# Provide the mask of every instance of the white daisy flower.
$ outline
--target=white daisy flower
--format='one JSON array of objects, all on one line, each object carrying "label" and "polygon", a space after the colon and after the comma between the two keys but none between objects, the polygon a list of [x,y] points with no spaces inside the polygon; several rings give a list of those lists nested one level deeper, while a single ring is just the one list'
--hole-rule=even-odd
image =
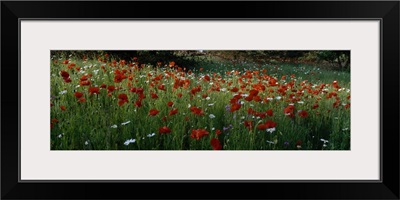
[{"label": "white daisy flower", "polygon": [[117,128],[117,125],[115,124],[110,127],[112,128]]},{"label": "white daisy flower", "polygon": [[155,133],[150,133],[152,134],[148,134],[147,137],[151,137],[155,136]]},{"label": "white daisy flower", "polygon": [[276,100],[279,100],[283,97],[280,96],[275,97]]},{"label": "white daisy flower", "polygon": [[324,142],[324,144],[329,142],[329,141],[324,139],[320,139],[320,141]]},{"label": "white daisy flower", "polygon": [[208,116],[212,119],[215,118],[215,115],[211,114]]},{"label": "white daisy flower", "polygon": [[67,90],[64,90],[58,93],[61,95],[62,95],[67,93]]},{"label": "white daisy flower", "polygon": [[213,102],[212,104],[208,104],[209,107],[213,106],[214,104]]},{"label": "white daisy flower", "polygon": [[206,100],[210,100],[210,97],[206,97]]},{"label": "white daisy flower", "polygon": [[296,103],[303,104],[304,104],[304,101],[299,101]]},{"label": "white daisy flower", "polygon": [[85,140],[85,145],[88,145],[89,144],[89,140],[87,140],[86,142]]},{"label": "white daisy flower", "polygon": [[275,127],[271,128],[266,129],[266,132],[268,132],[272,133],[277,130],[275,128]]},{"label": "white daisy flower", "polygon": [[123,126],[127,124],[131,122],[129,121],[121,123],[122,127]]},{"label": "white daisy flower", "polygon": [[270,144],[276,144],[274,142],[270,141],[267,140],[266,142]]},{"label": "white daisy flower", "polygon": [[136,139],[128,139],[130,140],[126,140],[124,143],[124,145],[129,145],[131,143],[135,143],[136,141]]}]

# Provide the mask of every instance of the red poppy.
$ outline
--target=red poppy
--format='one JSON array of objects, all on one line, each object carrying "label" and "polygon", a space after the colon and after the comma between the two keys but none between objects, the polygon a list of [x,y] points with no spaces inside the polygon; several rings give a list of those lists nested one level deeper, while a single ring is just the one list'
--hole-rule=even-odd
[{"label": "red poppy", "polygon": [[268,120],[268,122],[267,120],[265,124],[267,128],[272,128],[276,127],[277,123],[272,121],[273,120]]},{"label": "red poppy", "polygon": [[158,97],[158,95],[154,93],[151,93],[151,98],[153,99],[157,99]]},{"label": "red poppy", "polygon": [[119,100],[118,105],[121,106],[125,103],[128,103],[128,99],[127,95],[122,93],[123,94],[119,94],[118,97]]},{"label": "red poppy", "polygon": [[194,95],[198,92],[202,91],[201,90],[201,86],[198,86],[191,89],[191,94]]},{"label": "red poppy", "polygon": [[220,135],[221,134],[221,130],[217,129],[216,131],[216,135]]},{"label": "red poppy", "polygon": [[92,83],[88,80],[86,81],[80,81],[80,86],[88,86]]},{"label": "red poppy", "polygon": [[159,85],[158,88],[160,90],[166,91],[165,90],[165,85],[161,84],[163,85]]},{"label": "red poppy", "polygon": [[210,81],[210,78],[207,74],[204,78],[204,80],[209,81]]},{"label": "red poppy", "polygon": [[64,82],[69,83],[71,82],[71,80],[69,76],[68,78],[64,78]]},{"label": "red poppy", "polygon": [[252,101],[253,100],[253,96],[250,95],[246,97],[245,100],[248,101]]},{"label": "red poppy", "polygon": [[250,107],[247,111],[248,114],[250,115],[254,115],[255,113],[255,111],[251,108]]},{"label": "red poppy", "polygon": [[168,107],[172,107],[174,103],[170,101],[167,103]]},{"label": "red poppy", "polygon": [[297,147],[301,147],[302,143],[302,141],[301,140],[297,140],[296,145]]},{"label": "red poppy", "polygon": [[139,99],[135,102],[135,106],[138,107],[142,107],[142,101]]},{"label": "red poppy", "polygon": [[75,97],[79,99],[80,98],[83,96],[83,93],[79,92],[75,92],[74,95]]},{"label": "red poppy", "polygon": [[138,90],[134,87],[132,87],[132,89],[131,87],[129,91],[132,92],[136,93],[136,90]]},{"label": "red poppy", "polygon": [[231,89],[231,92],[238,92],[239,89],[236,87],[235,87]]},{"label": "red poppy", "polygon": [[182,93],[177,94],[178,97],[181,98],[182,97]]},{"label": "red poppy", "polygon": [[198,140],[200,140],[202,137],[207,136],[210,134],[204,129],[198,129],[196,130],[192,130],[191,138]]},{"label": "red poppy", "polygon": [[61,110],[64,111],[66,110],[66,107],[64,106],[60,106]]},{"label": "red poppy", "polygon": [[294,117],[294,111],[295,107],[293,105],[289,105],[284,109],[284,113],[287,117],[288,116],[292,118]]},{"label": "red poppy", "polygon": [[338,82],[336,80],[332,82],[334,83],[332,84],[334,88],[338,89],[342,88],[338,85]]},{"label": "red poppy", "polygon": [[266,112],[256,112],[254,115],[263,119],[264,118],[266,117]]},{"label": "red poppy", "polygon": [[194,106],[190,107],[191,112],[197,115],[201,115],[199,116],[204,115],[203,110]]},{"label": "red poppy", "polygon": [[152,109],[150,110],[148,115],[150,116],[154,116],[158,114],[160,112],[156,109]]},{"label": "red poppy", "polygon": [[107,87],[106,84],[103,84],[99,87],[102,88],[106,88]]},{"label": "red poppy", "polygon": [[273,120],[269,120],[265,122],[266,123],[260,124],[256,127],[258,128],[256,129],[263,130],[276,127],[277,123],[272,121]]},{"label": "red poppy", "polygon": [[142,94],[144,91],[144,89],[142,88],[136,88],[135,92],[138,94]]},{"label": "red poppy", "polygon": [[77,101],[81,103],[86,102],[86,99],[84,97],[81,98]]},{"label": "red poppy", "polygon": [[274,110],[270,109],[266,111],[266,114],[269,116],[273,116],[273,111]]},{"label": "red poppy", "polygon": [[330,92],[327,97],[327,99],[334,97],[332,96],[337,97],[337,93],[335,92]]},{"label": "red poppy", "polygon": [[146,98],[144,94],[142,93],[140,93],[138,99],[140,99],[141,100]]},{"label": "red poppy", "polygon": [[308,113],[304,110],[302,110],[298,112],[298,115],[303,118],[304,118],[308,117]]},{"label": "red poppy", "polygon": [[116,83],[120,83],[123,79],[122,75],[118,74],[116,76],[115,74],[114,81]]},{"label": "red poppy", "polygon": [[213,150],[222,150],[222,145],[221,145],[219,140],[215,138],[212,138],[210,142],[210,143],[213,148]]},{"label": "red poppy", "polygon": [[110,93],[114,91],[115,90],[115,86],[110,85],[110,86],[107,87],[108,93]]},{"label": "red poppy", "polygon": [[235,112],[235,111],[240,109],[241,108],[241,104],[239,103],[235,103],[237,104],[233,104],[230,109],[231,112]]},{"label": "red poppy", "polygon": [[257,96],[259,92],[260,91],[256,90],[252,89],[251,91],[250,89],[250,92],[249,96]]},{"label": "red poppy", "polygon": [[99,88],[97,87],[90,87],[89,89],[89,93],[90,95],[95,94],[99,94]]},{"label": "red poppy", "polygon": [[257,95],[258,96],[254,96],[253,99],[255,102],[260,102],[261,101],[261,97]]},{"label": "red poppy", "polygon": [[60,75],[65,79],[69,77],[70,76],[69,73],[63,70],[60,72]]},{"label": "red poppy", "polygon": [[64,64],[68,64],[69,62],[69,60],[65,60],[61,63]]},{"label": "red poppy", "polygon": [[80,79],[80,81],[85,81],[89,78],[88,77],[87,75],[83,75]]},{"label": "red poppy", "polygon": [[159,128],[159,133],[162,134],[171,133],[171,129],[170,129],[166,126]]},{"label": "red poppy", "polygon": [[53,122],[51,123],[57,123],[59,121],[55,118],[54,117],[51,121]]},{"label": "red poppy", "polygon": [[169,117],[170,116],[174,115],[178,113],[178,109],[176,108],[172,109],[169,113]]},{"label": "red poppy", "polygon": [[277,85],[277,80],[273,78],[270,78],[268,83],[269,83],[270,86],[277,86],[278,84]]},{"label": "red poppy", "polygon": [[264,124],[260,124],[256,127],[258,128],[256,129],[263,130],[267,129],[267,126]]},{"label": "red poppy", "polygon": [[315,109],[319,107],[319,104],[315,103],[312,108]]},{"label": "red poppy", "polygon": [[245,121],[244,122],[244,126],[248,128],[250,130],[252,130],[253,126],[253,121],[247,120]]}]

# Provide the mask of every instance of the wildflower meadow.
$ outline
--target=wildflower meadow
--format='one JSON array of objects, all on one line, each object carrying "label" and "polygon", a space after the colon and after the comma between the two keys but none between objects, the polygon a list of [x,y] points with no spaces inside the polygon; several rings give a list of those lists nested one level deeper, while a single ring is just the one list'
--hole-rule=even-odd
[{"label": "wildflower meadow", "polygon": [[[285,61],[284,57],[279,58],[265,57],[264,62],[246,61],[238,61],[238,56],[227,59],[223,59],[219,56],[202,52],[190,54],[185,57],[191,64],[164,56],[153,56],[154,61],[145,62],[146,54],[133,53],[127,57],[114,54],[110,51],[87,51],[74,53],[58,51],[52,53],[50,59],[50,95],[51,116],[50,120],[51,150],[235,150],[350,150],[350,90],[350,71],[325,67],[319,62],[307,62],[297,58],[293,61]],[[306,55],[313,55],[318,53],[312,52]]]}]

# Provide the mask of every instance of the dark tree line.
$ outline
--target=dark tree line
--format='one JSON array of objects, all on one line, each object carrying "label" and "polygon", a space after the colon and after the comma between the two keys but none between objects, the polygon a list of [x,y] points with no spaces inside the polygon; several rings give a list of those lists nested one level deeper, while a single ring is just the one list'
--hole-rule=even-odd
[{"label": "dark tree line", "polygon": [[155,65],[158,62],[163,62],[164,64],[168,62],[173,61],[180,66],[190,68],[196,67],[201,61],[204,61],[211,57],[219,58],[230,61],[234,64],[245,61],[254,63],[263,64],[268,63],[268,61],[276,59],[281,62],[305,61],[309,61],[317,63],[328,63],[341,70],[350,68],[350,51],[338,51],[334,50],[314,51],[304,51],[306,50],[290,51],[263,51],[259,50],[251,51],[243,50],[221,51],[215,50],[195,51],[191,50],[185,51],[181,50],[177,51],[167,50],[158,51],[144,50],[134,50],[130,51],[124,50],[111,50],[107,51],[52,51],[52,54],[61,53],[65,55],[84,56],[95,58],[100,55],[109,54],[111,58],[122,60],[131,61],[136,57],[139,63]]}]

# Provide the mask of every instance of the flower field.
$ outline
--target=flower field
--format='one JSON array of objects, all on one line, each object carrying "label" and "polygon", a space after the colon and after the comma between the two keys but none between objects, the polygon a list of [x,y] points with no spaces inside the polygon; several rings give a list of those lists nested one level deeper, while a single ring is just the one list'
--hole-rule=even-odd
[{"label": "flower field", "polygon": [[51,72],[50,97],[51,115],[50,123],[51,131],[51,150],[350,150],[350,73],[321,69],[315,66],[283,64],[254,66],[250,65],[234,66],[224,62],[188,70],[171,60],[161,61],[153,65],[140,63],[140,58],[134,57],[131,61],[118,59],[107,54],[99,54],[97,58],[58,56],[51,57]]}]

